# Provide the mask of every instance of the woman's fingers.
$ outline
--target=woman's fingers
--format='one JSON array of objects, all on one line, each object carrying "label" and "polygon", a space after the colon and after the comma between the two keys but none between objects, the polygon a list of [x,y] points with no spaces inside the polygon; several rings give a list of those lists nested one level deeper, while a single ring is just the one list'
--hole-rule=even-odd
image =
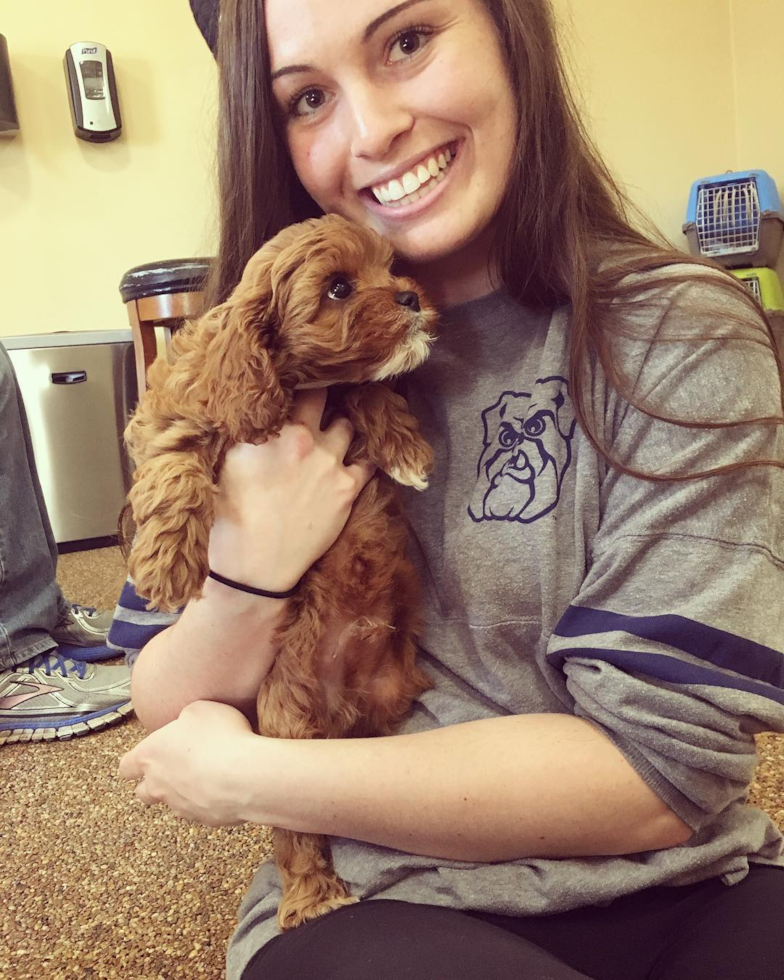
[{"label": "woman's fingers", "polygon": [[302,423],[314,432],[318,432],[320,428],[328,393],[327,387],[299,391],[294,399],[289,418],[289,423]]},{"label": "woman's fingers", "polygon": [[348,466],[347,465],[346,469],[356,481],[357,490],[355,495],[357,496],[373,476],[377,469],[376,465],[369,462],[359,462]]},{"label": "woman's fingers", "polygon": [[322,440],[325,447],[343,461],[354,437],[355,431],[353,426],[345,416],[337,416],[324,430],[322,434]]},{"label": "woman's fingers", "polygon": [[[320,428],[328,396],[327,387],[299,391],[295,398],[288,422],[304,424],[312,434],[320,433],[320,441],[325,448],[338,459],[342,461],[345,457],[354,438],[355,432],[353,425],[345,416],[338,415],[320,432]],[[355,481],[357,496],[376,471],[376,466],[368,462],[359,462],[346,467],[347,471]]]}]

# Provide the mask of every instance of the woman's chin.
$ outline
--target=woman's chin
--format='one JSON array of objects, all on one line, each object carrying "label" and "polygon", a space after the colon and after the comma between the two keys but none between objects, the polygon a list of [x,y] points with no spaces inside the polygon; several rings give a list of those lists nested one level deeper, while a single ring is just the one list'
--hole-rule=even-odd
[{"label": "woman's chin", "polygon": [[377,229],[393,246],[397,254],[411,266],[429,266],[454,257],[473,241],[471,234],[444,234],[441,229],[437,232],[421,229],[387,229]]}]

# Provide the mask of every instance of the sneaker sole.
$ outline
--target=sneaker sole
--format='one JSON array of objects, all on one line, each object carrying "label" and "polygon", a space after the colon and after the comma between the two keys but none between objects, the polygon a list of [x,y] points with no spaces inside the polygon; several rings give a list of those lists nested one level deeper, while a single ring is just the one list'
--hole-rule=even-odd
[{"label": "sneaker sole", "polygon": [[12,729],[0,730],[0,745],[33,741],[52,741],[56,739],[66,740],[100,730],[122,720],[133,712],[133,704],[129,701],[97,715],[88,717],[81,721],[64,721],[61,725],[57,726],[42,724],[38,727],[32,728],[19,727]]}]

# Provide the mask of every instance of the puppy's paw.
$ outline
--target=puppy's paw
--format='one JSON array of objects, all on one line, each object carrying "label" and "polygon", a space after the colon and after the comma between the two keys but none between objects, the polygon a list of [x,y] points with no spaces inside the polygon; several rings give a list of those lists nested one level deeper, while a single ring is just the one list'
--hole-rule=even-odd
[{"label": "puppy's paw", "polygon": [[422,491],[428,488],[427,472],[422,471],[418,471],[412,468],[408,468],[401,466],[394,466],[389,469],[388,474],[394,481],[403,486],[410,486],[419,491]]}]

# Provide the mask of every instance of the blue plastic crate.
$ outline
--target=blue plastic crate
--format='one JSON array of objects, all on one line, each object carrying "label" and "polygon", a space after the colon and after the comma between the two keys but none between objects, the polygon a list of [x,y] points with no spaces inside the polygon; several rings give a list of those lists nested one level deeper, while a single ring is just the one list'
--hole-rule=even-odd
[{"label": "blue plastic crate", "polygon": [[683,227],[691,253],[713,259],[726,267],[763,267],[775,265],[784,239],[784,209],[774,180],[767,172],[760,170],[748,170],[704,178],[693,183],[688,206],[687,220]]}]

